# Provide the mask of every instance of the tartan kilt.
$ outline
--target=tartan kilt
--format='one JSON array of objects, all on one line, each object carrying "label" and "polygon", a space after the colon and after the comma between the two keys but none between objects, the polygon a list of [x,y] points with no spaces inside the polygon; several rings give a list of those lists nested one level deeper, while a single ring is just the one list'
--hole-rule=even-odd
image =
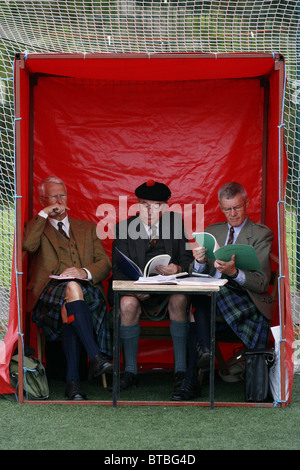
[{"label": "tartan kilt", "polygon": [[162,321],[166,317],[168,310],[169,295],[157,295],[152,295],[147,299],[141,302],[140,303],[143,315],[148,318],[154,321]]},{"label": "tartan kilt", "polygon": [[245,345],[249,349],[263,349],[266,347],[269,336],[269,322],[256,307],[245,290],[238,287],[237,288],[226,285],[221,287],[219,292],[216,295],[217,313],[222,315],[229,326]]},{"label": "tartan kilt", "polygon": [[[41,294],[33,311],[32,321],[37,323],[43,330],[48,338],[52,341],[58,338],[62,331],[61,307],[63,306],[67,286],[70,281],[64,282],[55,280],[51,280],[47,285]],[[112,345],[107,312],[107,306],[106,301],[99,289],[93,286],[87,281],[82,282],[75,280],[80,284],[84,297],[84,299],[88,306],[92,315],[94,330],[97,344],[102,353],[110,357],[112,356]]]}]

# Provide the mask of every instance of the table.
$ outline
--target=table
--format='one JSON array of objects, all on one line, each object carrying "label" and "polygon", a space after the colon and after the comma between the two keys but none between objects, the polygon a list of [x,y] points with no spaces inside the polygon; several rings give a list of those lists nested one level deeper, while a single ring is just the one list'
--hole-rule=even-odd
[{"label": "table", "polygon": [[120,396],[120,317],[119,313],[120,309],[120,295],[139,293],[156,293],[169,295],[174,294],[197,295],[211,295],[211,340],[210,375],[210,408],[214,409],[214,377],[215,355],[215,328],[216,306],[216,294],[220,288],[216,285],[202,285],[193,283],[193,285],[181,284],[138,284],[133,281],[113,281],[114,301],[113,317],[114,327],[113,358],[113,407],[117,407],[117,401]]}]

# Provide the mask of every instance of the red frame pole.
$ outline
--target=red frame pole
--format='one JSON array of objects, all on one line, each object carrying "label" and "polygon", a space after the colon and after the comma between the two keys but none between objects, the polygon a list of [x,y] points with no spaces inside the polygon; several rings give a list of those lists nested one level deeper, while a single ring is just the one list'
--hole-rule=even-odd
[{"label": "red frame pole", "polygon": [[280,93],[279,100],[279,113],[278,120],[279,124],[278,128],[279,150],[278,160],[279,164],[279,204],[278,211],[279,235],[279,283],[278,287],[279,291],[280,323],[281,327],[280,350],[280,388],[281,392],[280,395],[281,401],[286,402],[286,377],[285,354],[285,347],[286,335],[285,326],[286,322],[285,301],[285,275],[287,268],[285,260],[285,207],[284,203],[285,195],[284,178],[283,180],[284,170],[284,161],[283,157],[284,153],[284,130],[282,117],[284,112],[283,107],[285,83],[285,65],[283,60],[278,60],[275,67],[279,72]]},{"label": "red frame pole", "polygon": [[22,235],[21,212],[21,148],[20,144],[21,140],[21,127],[20,92],[20,72],[23,67],[24,69],[24,61],[16,59],[15,64],[15,176],[16,180],[15,184],[16,196],[16,210],[15,233],[15,256],[16,278],[16,286],[19,294],[17,299],[18,305],[18,323],[19,327],[18,336],[19,376],[18,395],[19,399],[19,403],[23,403],[23,342],[22,338],[23,332],[23,314],[22,269]]}]

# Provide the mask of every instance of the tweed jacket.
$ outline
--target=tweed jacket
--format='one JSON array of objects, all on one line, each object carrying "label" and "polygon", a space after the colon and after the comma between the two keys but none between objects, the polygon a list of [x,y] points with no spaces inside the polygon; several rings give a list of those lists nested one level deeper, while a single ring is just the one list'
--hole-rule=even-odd
[{"label": "tweed jacket", "polygon": [[[116,280],[128,280],[128,278],[121,272],[116,263],[115,258],[115,246],[134,262],[143,270],[145,266],[146,254],[145,248],[148,238],[143,225],[139,216],[134,216],[126,220],[120,222],[116,225],[115,232],[115,239],[113,243],[112,259],[113,267],[113,278]],[[170,263],[180,265],[183,271],[188,271],[191,262],[193,258],[189,243],[185,234],[182,217],[178,214],[173,212],[167,212],[162,215],[160,222],[160,237],[164,242],[165,254],[169,254],[171,257]],[[137,230],[142,236],[135,239],[129,236],[130,228],[131,224],[135,226]],[[162,226],[166,230],[162,236]]]},{"label": "tweed jacket", "polygon": [[[59,265],[59,248],[56,230],[49,222],[48,220],[38,215],[25,225],[23,236],[23,250],[30,254],[28,272],[26,311],[31,311],[34,307],[41,293],[49,281],[49,275],[58,273]],[[111,262],[104,249],[101,240],[97,237],[95,224],[89,221],[85,221],[73,218],[69,218],[71,229],[75,239],[81,263],[81,267],[88,269],[92,277],[92,284],[100,289],[104,293],[101,281],[107,278],[111,269]]]},{"label": "tweed jacket", "polygon": [[[241,244],[252,245],[254,248],[261,266],[261,271],[249,271],[245,270],[245,282],[243,286],[258,309],[267,319],[271,319],[271,306],[273,299],[268,293],[269,282],[271,273],[270,256],[273,238],[273,232],[266,226],[259,223],[255,223],[248,217],[247,221],[239,234],[235,243]],[[228,226],[227,222],[223,222],[210,225],[204,230],[215,236],[219,246],[224,246],[228,230]],[[214,260],[208,260],[206,272],[213,275],[215,271],[213,264]]]}]

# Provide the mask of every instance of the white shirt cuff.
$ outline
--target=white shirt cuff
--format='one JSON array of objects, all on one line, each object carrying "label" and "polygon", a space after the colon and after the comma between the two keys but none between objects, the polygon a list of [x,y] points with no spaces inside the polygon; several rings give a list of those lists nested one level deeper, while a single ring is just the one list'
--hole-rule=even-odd
[{"label": "white shirt cuff", "polygon": [[245,273],[243,271],[239,270],[238,276],[234,279],[238,284],[243,285],[245,282]]},{"label": "white shirt cuff", "polygon": [[48,218],[48,214],[46,213],[42,210],[37,214],[40,216],[46,219]]},{"label": "white shirt cuff", "polygon": [[92,276],[90,272],[88,272],[90,271],[85,268],[81,268],[85,270],[88,276],[88,280],[91,281],[92,280]]}]

